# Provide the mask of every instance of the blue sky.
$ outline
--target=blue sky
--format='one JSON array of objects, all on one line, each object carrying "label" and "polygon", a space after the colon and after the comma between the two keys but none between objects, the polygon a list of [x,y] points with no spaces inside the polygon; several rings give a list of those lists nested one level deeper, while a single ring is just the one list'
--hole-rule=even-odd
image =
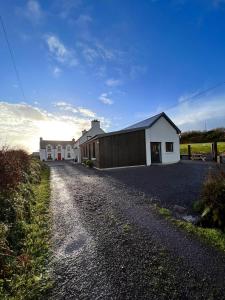
[{"label": "blue sky", "polygon": [[164,110],[182,130],[205,129],[205,122],[208,128],[225,126],[225,85],[192,101],[183,101],[199,92],[225,80],[225,0],[148,0],[144,1],[125,0],[121,1],[107,0],[86,1],[82,0],[56,0],[52,1],[34,0],[9,0],[0,2],[0,11],[5,24],[25,93],[25,99],[18,84],[2,29],[0,27],[0,59],[1,63],[0,74],[0,138],[2,143],[25,146],[30,150],[38,149],[38,137],[66,139],[77,138],[84,127],[88,129],[91,118],[99,118],[105,131],[117,130]]}]

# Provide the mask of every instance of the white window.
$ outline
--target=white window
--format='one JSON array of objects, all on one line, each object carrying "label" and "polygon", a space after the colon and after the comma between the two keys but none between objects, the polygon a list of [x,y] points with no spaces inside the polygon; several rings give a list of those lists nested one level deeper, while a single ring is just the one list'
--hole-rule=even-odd
[{"label": "white window", "polygon": [[70,151],[71,149],[70,145],[67,146],[67,151]]},{"label": "white window", "polygon": [[51,152],[51,146],[49,144],[47,147],[47,151],[50,152]]},{"label": "white window", "polygon": [[67,155],[67,158],[71,158],[71,154],[69,152]]},{"label": "white window", "polygon": [[61,146],[58,146],[57,149],[59,151],[61,151]]}]

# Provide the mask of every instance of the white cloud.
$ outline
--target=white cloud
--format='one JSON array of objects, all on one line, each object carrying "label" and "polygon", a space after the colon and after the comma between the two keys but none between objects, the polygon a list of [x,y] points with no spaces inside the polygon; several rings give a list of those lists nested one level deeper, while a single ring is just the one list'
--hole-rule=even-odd
[{"label": "white cloud", "polygon": [[113,103],[114,102],[110,99],[109,94],[110,93],[102,93],[99,98],[99,100],[103,103],[108,105],[112,105]]},{"label": "white cloud", "polygon": [[106,62],[117,61],[115,62],[120,63],[122,60],[123,52],[106,46],[100,42],[95,40],[89,40],[89,42],[84,42],[80,41],[76,44],[78,48],[80,50],[87,62],[93,62],[97,60],[97,59]]},{"label": "white cloud", "polygon": [[59,101],[53,104],[60,109],[60,110],[70,112],[74,114],[78,114],[77,113],[84,117],[96,117],[96,113],[92,111],[89,109],[82,107],[76,107],[73,105],[69,103],[63,101]]},{"label": "white cloud", "polygon": [[105,84],[110,87],[114,87],[118,86],[122,84],[122,81],[118,79],[109,79],[107,80],[106,80]]},{"label": "white cloud", "polygon": [[34,0],[29,0],[26,5],[26,7],[22,9],[19,8],[18,11],[20,14],[24,16],[28,19],[33,23],[37,23],[41,21],[44,16],[44,12],[42,10],[38,1]]},{"label": "white cloud", "polygon": [[196,97],[200,92],[200,90],[197,90],[197,91],[190,93],[186,93],[183,95],[179,97],[178,101],[179,103],[184,102]]},{"label": "white cloud", "polygon": [[58,5],[59,12],[60,10],[59,16],[64,19],[69,19],[70,21],[70,15],[73,15],[75,10],[81,5],[82,1],[80,0],[58,0],[58,4],[55,0],[56,4],[57,7]]},{"label": "white cloud", "polygon": [[84,116],[87,117],[96,117],[96,113],[86,108],[80,107],[78,107],[79,112]]},{"label": "white cloud", "polygon": [[59,77],[62,72],[62,71],[59,67],[55,66],[53,69],[53,76],[57,78],[58,77]]},{"label": "white cloud", "polygon": [[59,108],[61,111],[65,111],[70,112],[74,114],[78,113],[77,107],[76,109],[73,105],[72,105],[68,103],[62,101],[58,101],[60,102],[55,103],[55,106]]},{"label": "white cloud", "polygon": [[[78,107],[78,113],[70,115],[69,116],[67,110],[60,110],[53,113],[38,108],[31,105],[18,103],[13,104],[6,102],[0,102],[0,143],[2,144],[6,143],[11,146],[22,146],[31,151],[36,151],[39,147],[39,138],[42,137],[48,139],[70,140],[74,137],[75,139],[79,137],[83,128],[89,128],[92,117],[96,117],[95,113],[86,108]],[[101,120],[102,126],[106,129],[109,125],[109,121],[103,117],[97,117],[97,118]],[[58,103],[58,107],[65,107],[68,105],[66,102],[62,101]]]},{"label": "white cloud", "polygon": [[59,39],[57,36],[53,35],[46,35],[45,38],[45,40],[48,46],[49,51],[53,58],[57,61],[63,64],[69,65],[70,66],[74,66],[78,65],[78,61],[75,57],[72,51],[65,46]]},{"label": "white cloud", "polygon": [[202,97],[197,100],[193,101],[180,102],[177,107],[172,109],[168,111],[175,123],[183,130],[192,130],[196,129],[203,130],[205,127],[205,121],[208,125],[208,128],[213,128],[218,127],[225,126],[225,95],[219,95],[215,96],[208,96]]},{"label": "white cloud", "polygon": [[104,45],[99,42],[97,42],[96,41],[95,46],[98,51],[100,57],[101,56],[103,60],[108,61],[106,60],[110,61],[116,58],[116,53],[118,53],[118,51],[108,48]]}]

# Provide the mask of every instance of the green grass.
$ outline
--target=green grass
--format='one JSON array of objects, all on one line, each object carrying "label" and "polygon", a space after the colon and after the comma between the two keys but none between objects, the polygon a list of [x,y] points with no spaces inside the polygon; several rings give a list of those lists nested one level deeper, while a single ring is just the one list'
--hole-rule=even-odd
[{"label": "green grass", "polygon": [[[194,144],[189,144],[191,147],[192,153],[210,153],[211,151],[211,143],[196,143]],[[183,154],[188,154],[188,144],[182,144],[180,146],[180,153]],[[221,153],[225,152],[225,142],[218,142],[218,152]]]},{"label": "green grass", "polygon": [[[41,174],[41,180],[39,184],[32,184],[31,188],[34,196],[31,202],[31,214],[29,222],[22,222],[23,229],[25,233],[25,237],[23,243],[23,252],[13,260],[9,261],[8,268],[11,269],[11,275],[7,279],[7,285],[1,282],[0,287],[0,299],[20,300],[25,299],[27,300],[32,299],[45,299],[44,295],[51,286],[52,284],[48,271],[48,261],[50,256],[49,231],[49,210],[50,190],[49,169],[46,167],[42,167]],[[3,286],[8,286],[5,290]]]},{"label": "green grass", "polygon": [[210,228],[204,228],[190,223],[182,220],[177,220],[173,218],[171,211],[165,208],[161,208],[156,206],[157,211],[163,216],[177,226],[183,229],[189,233],[199,237],[200,239],[213,246],[220,250],[224,251],[225,253],[225,233],[218,229]]},{"label": "green grass", "polygon": [[130,232],[132,228],[130,224],[126,223],[127,224],[123,224],[122,228],[124,233],[129,233]]},{"label": "green grass", "polygon": [[174,223],[179,227],[183,229],[192,234],[196,235],[209,244],[212,245],[220,250],[225,251],[225,233],[218,229],[210,228],[205,228],[198,226],[196,226],[188,222],[180,220],[173,220]]}]

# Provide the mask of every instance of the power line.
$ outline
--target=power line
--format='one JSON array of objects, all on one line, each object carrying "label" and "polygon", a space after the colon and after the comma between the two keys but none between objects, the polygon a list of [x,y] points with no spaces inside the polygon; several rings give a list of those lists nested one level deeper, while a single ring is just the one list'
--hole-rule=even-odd
[{"label": "power line", "polygon": [[173,105],[166,108],[165,111],[169,110],[178,106],[181,104],[188,102],[194,99],[199,97],[200,96],[205,94],[210,91],[215,89],[225,84],[225,81],[221,82],[205,90],[201,91],[198,93],[192,96],[187,98],[183,101],[179,103]]},{"label": "power line", "polygon": [[26,99],[23,87],[22,82],[20,78],[19,72],[17,68],[15,59],[12,47],[11,46],[8,37],[5,24],[4,23],[2,16],[0,14],[0,21],[3,31],[4,35],[9,51],[12,62],[13,67],[17,78],[18,84],[20,88],[24,101],[26,101]]}]

